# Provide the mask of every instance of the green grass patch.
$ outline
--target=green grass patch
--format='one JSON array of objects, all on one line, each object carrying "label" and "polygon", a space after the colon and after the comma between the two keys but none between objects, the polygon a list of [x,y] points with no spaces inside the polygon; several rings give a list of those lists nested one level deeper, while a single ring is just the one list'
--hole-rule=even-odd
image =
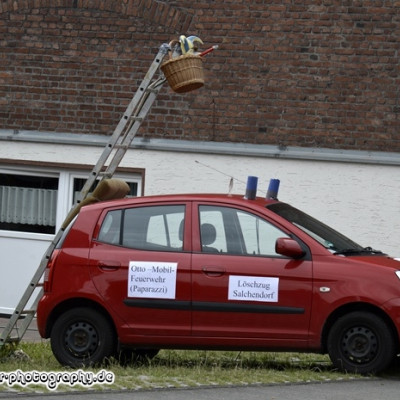
[{"label": "green grass patch", "polygon": [[[354,374],[346,374],[335,371],[327,356],[315,354],[258,352],[204,351],[192,351],[162,350],[155,358],[146,362],[123,367],[113,360],[105,367],[94,369],[83,369],[84,372],[99,373],[102,369],[114,373],[115,380],[112,385],[103,385],[99,384],[91,386],[89,390],[106,390],[115,389],[134,390],[164,388],[177,388],[207,386],[224,386],[312,382],[355,379],[362,377]],[[54,357],[48,342],[42,343],[22,343],[15,349],[8,347],[2,349],[0,355],[0,374],[19,370],[25,373],[30,371],[74,373],[72,369],[61,367]],[[46,384],[15,385],[11,386],[13,391],[47,392]],[[85,386],[76,384],[71,386],[60,383],[57,391],[85,390]],[[0,392],[10,390],[9,386],[3,382],[0,386]],[[400,378],[400,372],[398,368],[390,372]]]}]

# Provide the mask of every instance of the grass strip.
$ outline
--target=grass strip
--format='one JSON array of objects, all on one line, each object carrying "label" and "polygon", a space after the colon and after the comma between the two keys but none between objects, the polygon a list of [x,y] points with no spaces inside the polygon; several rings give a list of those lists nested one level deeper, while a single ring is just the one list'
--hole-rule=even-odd
[{"label": "grass strip", "polygon": [[[137,390],[167,388],[179,388],[213,386],[230,386],[314,382],[338,380],[361,379],[361,376],[354,374],[345,374],[334,370],[327,356],[323,355],[303,353],[247,352],[217,351],[175,350],[162,350],[155,358],[139,364],[135,364],[123,367],[113,360],[108,364],[100,368],[81,369],[84,371],[97,373],[104,370],[114,373],[115,379],[113,385],[95,385],[88,387],[77,385],[70,386],[61,384],[57,387],[57,391],[108,390]],[[75,371],[61,366],[54,357],[48,342],[41,343],[21,343],[17,349],[9,348],[2,348],[0,355],[0,374],[19,370],[25,372],[33,371],[54,372],[70,372]],[[11,387],[4,383],[0,387],[0,392],[10,390],[14,392],[35,392],[44,393],[49,391],[44,384],[31,384],[24,387],[15,384]],[[389,372],[400,379],[400,370],[397,368]]]}]

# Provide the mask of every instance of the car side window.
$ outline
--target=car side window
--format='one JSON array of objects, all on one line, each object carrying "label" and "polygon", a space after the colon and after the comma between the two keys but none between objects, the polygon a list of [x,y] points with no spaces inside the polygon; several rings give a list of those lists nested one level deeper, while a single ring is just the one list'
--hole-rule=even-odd
[{"label": "car side window", "polygon": [[108,212],[102,224],[100,231],[98,235],[98,241],[116,245],[120,243],[121,226],[121,222],[122,210],[114,210],[109,212]]},{"label": "car side window", "polygon": [[200,206],[199,210],[200,222],[200,233],[202,252],[265,256],[279,256],[275,251],[275,243],[277,238],[282,237],[288,237],[288,235],[267,221],[253,214],[237,209],[229,207],[211,206]]},{"label": "car side window", "polygon": [[227,252],[227,248],[225,227],[224,223],[223,214],[218,208],[205,206],[200,208],[200,233],[202,249],[203,252],[214,253],[220,252],[225,253]]},{"label": "car side window", "polygon": [[146,250],[171,251],[183,251],[183,230],[184,224],[185,206],[181,205],[169,205],[167,206],[158,206],[138,207],[127,209],[110,211],[105,218],[101,227],[98,237],[99,241],[131,248]]},{"label": "car side window", "polygon": [[252,214],[240,211],[237,214],[247,254],[255,255],[274,256],[279,256],[275,251],[275,244],[277,238],[284,237],[288,237],[288,235],[268,222],[261,218]]}]

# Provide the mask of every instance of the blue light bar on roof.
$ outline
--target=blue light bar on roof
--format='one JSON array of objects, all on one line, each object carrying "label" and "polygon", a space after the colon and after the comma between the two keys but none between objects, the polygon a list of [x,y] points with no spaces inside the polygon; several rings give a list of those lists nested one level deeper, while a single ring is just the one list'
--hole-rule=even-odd
[{"label": "blue light bar on roof", "polygon": [[248,176],[247,184],[246,189],[245,197],[244,198],[249,200],[253,200],[256,198],[258,181],[258,177],[252,176]]},{"label": "blue light bar on roof", "polygon": [[269,199],[273,199],[277,200],[278,193],[279,189],[280,181],[279,179],[270,179],[269,187],[268,188],[266,198]]}]

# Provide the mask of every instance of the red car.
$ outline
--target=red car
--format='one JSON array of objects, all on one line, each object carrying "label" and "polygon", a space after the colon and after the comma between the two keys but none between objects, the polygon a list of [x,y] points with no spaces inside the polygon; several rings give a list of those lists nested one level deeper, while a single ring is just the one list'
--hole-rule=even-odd
[{"label": "red car", "polygon": [[112,356],[131,355],[153,356],[161,349],[228,349],[256,351],[294,351],[328,353],[335,367],[345,371],[363,373],[375,373],[388,367],[399,351],[400,319],[400,263],[378,251],[360,246],[334,230],[286,203],[258,197],[251,201],[238,195],[170,195],[113,200],[83,207],[51,256],[45,276],[45,292],[36,310],[39,332],[43,338],[50,338],[54,355],[61,364],[73,367],[95,365]]}]

